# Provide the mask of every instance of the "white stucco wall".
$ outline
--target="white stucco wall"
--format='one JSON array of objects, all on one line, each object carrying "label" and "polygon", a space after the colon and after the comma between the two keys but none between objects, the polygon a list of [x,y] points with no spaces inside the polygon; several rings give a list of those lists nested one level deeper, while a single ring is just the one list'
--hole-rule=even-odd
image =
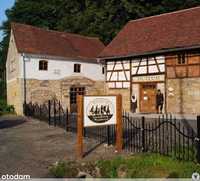
[{"label": "white stucco wall", "polygon": [[[30,58],[25,58],[26,76],[25,74],[26,79],[50,80],[56,80],[64,78],[70,76],[83,76],[93,80],[104,80],[106,75],[102,74],[102,64],[88,63],[82,61],[70,60],[61,60],[42,58],[32,57]],[[48,61],[48,69],[47,71],[43,71],[39,70],[39,62],[40,60],[44,60]],[[21,55],[20,68],[20,78],[24,78],[23,71],[23,58]],[[74,64],[81,64],[81,73],[74,73]],[[54,73],[56,72],[54,71],[58,72],[60,73]]]}]

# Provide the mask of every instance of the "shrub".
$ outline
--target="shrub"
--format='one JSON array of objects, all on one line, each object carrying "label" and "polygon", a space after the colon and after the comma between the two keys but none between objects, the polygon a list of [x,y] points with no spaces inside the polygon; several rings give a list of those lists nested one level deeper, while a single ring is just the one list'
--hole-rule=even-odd
[{"label": "shrub", "polygon": [[7,105],[6,101],[2,99],[0,99],[0,115],[5,114],[11,113],[15,113],[15,110],[13,105]]},{"label": "shrub", "polygon": [[63,178],[65,176],[66,168],[66,163],[64,161],[60,162],[62,161],[58,162],[50,168],[50,173],[57,178]]}]

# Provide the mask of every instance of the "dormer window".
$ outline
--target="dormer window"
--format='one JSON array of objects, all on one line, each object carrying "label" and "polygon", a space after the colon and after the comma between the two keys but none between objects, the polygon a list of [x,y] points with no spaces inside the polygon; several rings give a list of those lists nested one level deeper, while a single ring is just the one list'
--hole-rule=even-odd
[{"label": "dormer window", "polygon": [[48,70],[48,62],[45,60],[40,60],[39,63],[39,70],[46,71]]},{"label": "dormer window", "polygon": [[74,72],[76,73],[80,73],[81,71],[81,64],[74,64]]}]

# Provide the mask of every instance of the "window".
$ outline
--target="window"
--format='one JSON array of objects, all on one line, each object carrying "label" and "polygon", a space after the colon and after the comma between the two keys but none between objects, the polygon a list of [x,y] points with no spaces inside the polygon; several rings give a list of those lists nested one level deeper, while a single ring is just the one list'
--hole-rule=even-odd
[{"label": "window", "polygon": [[85,87],[71,87],[70,90],[70,104],[76,104],[77,99],[77,95],[85,95]]},{"label": "window", "polygon": [[102,70],[102,74],[105,74],[105,67],[103,65]]},{"label": "window", "polygon": [[74,72],[76,73],[80,73],[81,71],[81,64],[74,64]]},{"label": "window", "polygon": [[186,64],[186,61],[185,54],[178,54],[178,64]]},{"label": "window", "polygon": [[48,69],[48,62],[44,60],[40,60],[39,63],[39,70],[42,70],[47,71]]}]

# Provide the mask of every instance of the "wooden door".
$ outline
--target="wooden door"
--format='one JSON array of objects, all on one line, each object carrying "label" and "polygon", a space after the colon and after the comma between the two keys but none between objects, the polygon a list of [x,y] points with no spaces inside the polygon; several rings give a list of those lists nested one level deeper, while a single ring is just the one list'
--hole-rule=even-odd
[{"label": "wooden door", "polygon": [[155,113],[156,111],[156,84],[142,84],[140,88],[140,112],[147,113]]}]

